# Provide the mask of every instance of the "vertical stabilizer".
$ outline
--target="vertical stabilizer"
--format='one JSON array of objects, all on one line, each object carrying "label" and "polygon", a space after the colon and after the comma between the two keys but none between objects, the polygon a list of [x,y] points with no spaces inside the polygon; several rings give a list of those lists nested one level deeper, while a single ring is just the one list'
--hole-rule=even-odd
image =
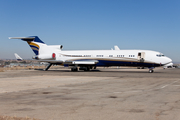
[{"label": "vertical stabilizer", "polygon": [[38,55],[40,54],[40,48],[45,45],[45,46],[47,45],[36,36],[31,36],[29,37],[11,37],[8,39],[20,39],[27,42],[35,54]]},{"label": "vertical stabilizer", "polygon": [[118,46],[117,45],[115,46],[114,47],[115,50],[120,50]]},{"label": "vertical stabilizer", "polygon": [[23,59],[16,53],[14,53],[15,56],[17,61],[22,61]]}]

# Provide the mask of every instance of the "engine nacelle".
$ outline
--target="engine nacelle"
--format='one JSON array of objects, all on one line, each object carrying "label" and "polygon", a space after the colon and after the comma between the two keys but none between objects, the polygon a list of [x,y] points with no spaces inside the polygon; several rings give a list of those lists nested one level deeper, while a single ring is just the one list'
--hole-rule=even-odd
[{"label": "engine nacelle", "polygon": [[164,68],[173,67],[173,63],[171,61],[171,63],[164,65]]},{"label": "engine nacelle", "polygon": [[33,59],[40,60],[55,60],[56,58],[56,54],[54,53],[50,54],[45,54],[33,56]]},{"label": "engine nacelle", "polygon": [[59,50],[63,49],[63,45],[48,45],[48,47],[47,45],[48,49],[61,49]]}]

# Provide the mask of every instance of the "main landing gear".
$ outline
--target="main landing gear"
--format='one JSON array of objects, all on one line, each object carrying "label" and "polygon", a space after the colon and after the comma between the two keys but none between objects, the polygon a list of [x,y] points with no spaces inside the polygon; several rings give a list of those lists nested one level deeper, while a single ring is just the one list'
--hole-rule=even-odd
[{"label": "main landing gear", "polygon": [[46,71],[54,64],[51,63],[46,67],[45,71]]},{"label": "main landing gear", "polygon": [[[79,70],[90,71],[90,68],[88,67],[80,67]],[[78,71],[78,67],[73,67],[72,66],[71,71],[75,72],[73,71]]]},{"label": "main landing gear", "polygon": [[[92,66],[80,66],[79,70],[90,71],[90,69],[94,69],[93,68]],[[71,68],[71,71],[75,72],[73,71],[78,71],[78,68],[79,67],[75,66]],[[95,69],[96,69],[96,65],[94,68]]]},{"label": "main landing gear", "polygon": [[71,71],[78,71],[78,68],[77,67],[73,67],[72,69],[71,67]]}]

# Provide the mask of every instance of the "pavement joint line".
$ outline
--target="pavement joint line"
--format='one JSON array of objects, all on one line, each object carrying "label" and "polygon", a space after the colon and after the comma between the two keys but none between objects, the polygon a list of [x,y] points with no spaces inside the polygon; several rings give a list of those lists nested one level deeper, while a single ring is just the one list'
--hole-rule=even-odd
[{"label": "pavement joint line", "polygon": [[143,92],[141,91],[128,91],[131,92]]},{"label": "pavement joint line", "polygon": [[161,89],[165,88],[166,87],[170,85],[164,85],[166,86],[162,86]]},{"label": "pavement joint line", "polygon": [[118,94],[119,93],[123,93],[121,92],[112,92],[116,94],[117,93]]},{"label": "pavement joint line", "polygon": [[119,92],[112,92],[116,94],[116,93],[119,94],[117,93],[121,93],[134,92],[144,92],[142,91],[138,90],[140,91],[131,91]]},{"label": "pavement joint line", "polygon": [[144,92],[142,91],[127,91],[123,92],[113,92],[101,93],[71,93],[74,94],[120,94],[124,93],[137,92]]},{"label": "pavement joint line", "polygon": [[180,80],[177,80],[169,84],[162,86],[161,89],[168,87],[168,86],[173,84],[179,81],[180,81]]}]

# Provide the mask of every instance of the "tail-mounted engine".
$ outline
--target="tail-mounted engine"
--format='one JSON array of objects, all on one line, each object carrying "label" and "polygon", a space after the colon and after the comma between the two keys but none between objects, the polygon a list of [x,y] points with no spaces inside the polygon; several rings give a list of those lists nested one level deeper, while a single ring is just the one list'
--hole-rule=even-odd
[{"label": "tail-mounted engine", "polygon": [[56,54],[54,53],[50,54],[45,54],[33,56],[33,59],[40,60],[55,60],[56,58]]}]

